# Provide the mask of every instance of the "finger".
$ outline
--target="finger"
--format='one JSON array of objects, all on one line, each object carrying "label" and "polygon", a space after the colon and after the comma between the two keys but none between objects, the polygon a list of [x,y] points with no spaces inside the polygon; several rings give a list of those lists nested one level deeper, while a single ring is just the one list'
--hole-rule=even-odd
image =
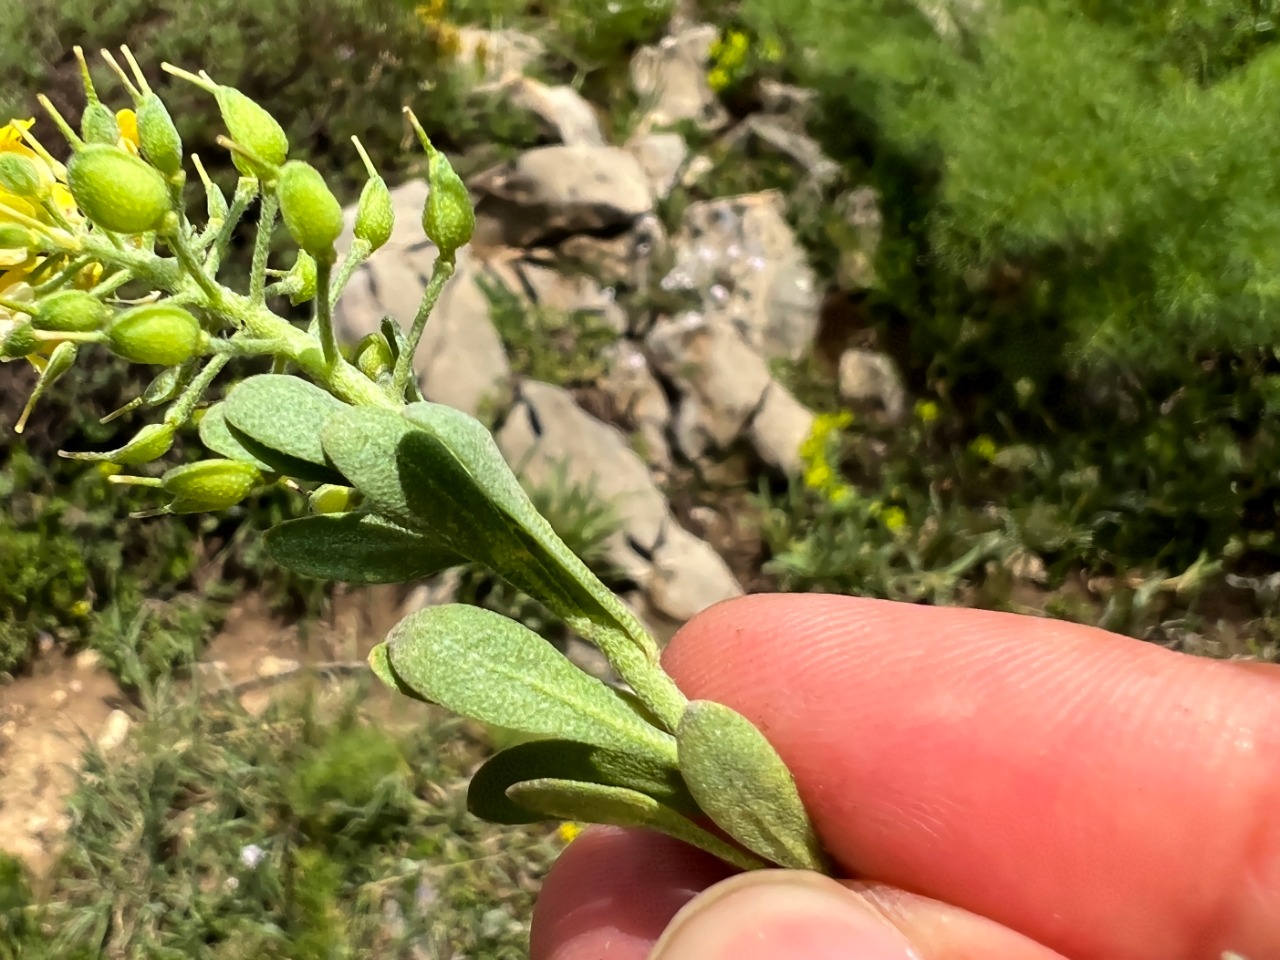
[{"label": "finger", "polygon": [[665,836],[644,831],[592,827],[565,848],[544,883],[534,910],[530,941],[530,960],[644,960],[672,917],[699,892],[733,873],[732,869],[714,857]]},{"label": "finger", "polygon": [[1280,956],[1280,761],[1280,689],[1275,674],[1192,658],[1083,626],[981,611],[922,607],[838,597],[753,596],[714,607],[690,623],[669,645],[664,662],[688,696],[727,702],[760,725],[793,771],[824,842],[847,870],[987,916],[1077,960],[1203,960],[1229,949],[1252,958]]},{"label": "finger", "polygon": [[535,911],[530,960],[825,960],[828,956],[863,960],[1063,960],[1059,955],[993,922],[924,898],[850,881],[844,886],[814,874],[791,871],[758,871],[713,884],[725,870],[703,855],[659,836],[636,831],[589,831],[567,849],[547,879]]}]

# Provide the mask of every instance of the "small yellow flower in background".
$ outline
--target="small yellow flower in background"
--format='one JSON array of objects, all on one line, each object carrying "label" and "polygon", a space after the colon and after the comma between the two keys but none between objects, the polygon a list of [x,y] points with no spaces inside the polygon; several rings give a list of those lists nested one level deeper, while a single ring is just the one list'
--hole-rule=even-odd
[{"label": "small yellow flower in background", "polygon": [[560,841],[567,844],[575,839],[584,831],[580,824],[571,821],[561,822],[557,829],[556,834]]},{"label": "small yellow flower in background", "polygon": [[730,78],[728,72],[720,67],[715,67],[708,72],[707,79],[708,85],[712,91],[720,93],[730,85]]},{"label": "small yellow flower in background", "polygon": [[969,445],[969,449],[977,456],[986,461],[991,461],[995,456],[998,451],[998,447],[993,438],[986,434],[982,434],[974,439]]},{"label": "small yellow flower in background", "polygon": [[764,61],[770,63],[777,63],[782,59],[783,51],[781,44],[775,37],[768,37],[761,43],[761,56]]},{"label": "small yellow flower in background", "polygon": [[925,424],[930,424],[938,420],[940,413],[940,409],[937,403],[931,400],[920,400],[915,405],[915,414],[918,420]]},{"label": "small yellow flower in background", "polygon": [[881,513],[880,519],[886,529],[891,533],[896,534],[903,530],[907,524],[907,517],[905,511],[900,508],[895,506],[890,506]]}]

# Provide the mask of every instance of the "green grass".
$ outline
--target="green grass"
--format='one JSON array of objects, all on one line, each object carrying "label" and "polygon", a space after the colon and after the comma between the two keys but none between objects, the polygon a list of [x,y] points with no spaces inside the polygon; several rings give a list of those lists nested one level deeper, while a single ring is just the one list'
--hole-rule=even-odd
[{"label": "green grass", "polygon": [[69,809],[73,823],[51,887],[36,899],[11,861],[0,858],[0,958],[121,957],[322,960],[335,958],[483,956],[506,960],[524,956],[533,890],[560,845],[549,827],[493,830],[465,811],[465,776],[485,749],[468,727],[405,701],[387,710],[388,697],[367,698],[368,684],[344,697],[287,696],[260,718],[249,717],[231,698],[199,701],[162,683],[147,692],[147,714],[122,754],[108,758],[90,750]]}]

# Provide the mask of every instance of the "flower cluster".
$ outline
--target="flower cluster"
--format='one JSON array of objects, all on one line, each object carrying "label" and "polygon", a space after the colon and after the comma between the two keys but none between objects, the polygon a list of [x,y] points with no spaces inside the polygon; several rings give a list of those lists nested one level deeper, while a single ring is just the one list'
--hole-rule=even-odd
[{"label": "flower cluster", "polygon": [[[203,226],[193,222],[185,205],[186,160],[177,128],[126,47],[121,51],[132,72],[126,72],[109,52],[102,53],[134,103],[113,111],[97,95],[82,53],[77,47],[87,102],[77,131],[45,97],[40,100],[71,148],[64,165],[31,134],[34,119],[12,120],[0,130],[0,361],[23,360],[39,369],[39,381],[17,425],[21,432],[38,397],[74,364],[80,349],[97,344],[130,361],[164,368],[144,393],[121,411],[166,406],[163,421],[147,425],[116,451],[65,454],[118,466],[146,464],[167,454],[179,429],[198,418],[205,393],[228,362],[237,357],[272,356],[282,369],[293,366],[346,402],[398,406],[411,394],[409,362],[427,314],[452,270],[456,250],[469,241],[475,217],[463,183],[406,110],[428,156],[430,193],[422,216],[424,231],[439,250],[438,266],[410,335],[395,327],[366,339],[351,363],[340,355],[333,335],[330,310],[355,268],[390,237],[394,220],[390,193],[357,140],[355,145],[370,175],[356,211],[353,245],[340,259],[335,244],[344,227],[343,211],[318,170],[290,156],[286,134],[273,116],[237,90],[166,64],[165,70],[208,91],[216,100],[229,136],[220,138],[242,175],[231,198],[210,181],[196,155],[188,160],[201,179],[207,199]],[[268,477],[253,457],[206,443],[225,457],[175,468],[159,478],[115,475],[114,481],[163,488],[171,512],[219,509],[240,501]],[[221,284],[217,278],[240,220],[254,203],[259,205],[258,232],[248,290],[240,293]],[[290,270],[271,269],[272,236],[281,220],[299,249]],[[312,305],[312,319],[305,331],[276,314],[268,304],[273,295]]]},{"label": "flower cluster", "polygon": [[820,414],[815,417],[808,436],[802,443],[799,451],[803,468],[802,479],[805,486],[824,500],[836,505],[848,502],[854,495],[853,489],[840,478],[838,461],[840,433],[853,424],[853,416],[848,410],[833,414]]},{"label": "flower cluster", "polygon": [[756,63],[777,63],[782,57],[782,47],[776,38],[767,37],[753,44],[752,39],[742,30],[730,29],[714,41],[709,51],[710,61],[707,77],[708,84],[713,91],[720,92],[740,81],[750,72],[753,55]]}]

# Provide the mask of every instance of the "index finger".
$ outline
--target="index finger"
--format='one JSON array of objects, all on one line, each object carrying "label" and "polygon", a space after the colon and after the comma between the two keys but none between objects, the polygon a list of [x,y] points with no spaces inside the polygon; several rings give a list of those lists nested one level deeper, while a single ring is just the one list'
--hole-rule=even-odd
[{"label": "index finger", "polygon": [[1080,625],[983,611],[925,607],[841,597],[753,596],[714,607],[690,623],[670,644],[663,662],[688,696],[723,701],[756,721],[789,765],[826,846],[850,874],[899,886],[988,917],[1078,960],[1205,960],[1229,949],[1251,958],[1280,956],[1280,684],[1273,674],[1178,654]]}]

